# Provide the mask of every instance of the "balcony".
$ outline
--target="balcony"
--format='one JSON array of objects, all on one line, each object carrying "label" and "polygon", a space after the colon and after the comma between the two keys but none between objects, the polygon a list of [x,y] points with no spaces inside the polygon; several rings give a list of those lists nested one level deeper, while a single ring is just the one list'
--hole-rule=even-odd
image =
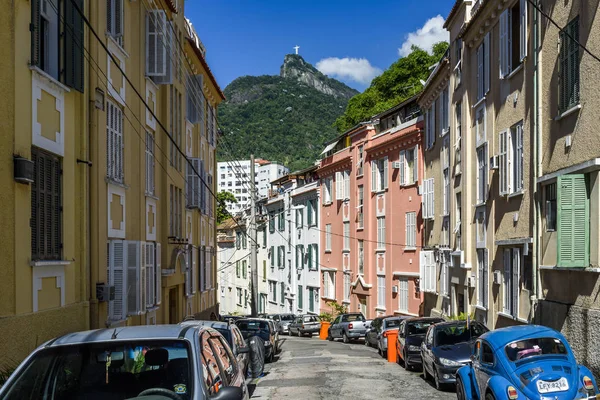
[{"label": "balcony", "polygon": [[350,160],[351,156],[351,147],[347,147],[331,155],[322,159],[321,162],[321,168],[329,166],[341,162]]}]

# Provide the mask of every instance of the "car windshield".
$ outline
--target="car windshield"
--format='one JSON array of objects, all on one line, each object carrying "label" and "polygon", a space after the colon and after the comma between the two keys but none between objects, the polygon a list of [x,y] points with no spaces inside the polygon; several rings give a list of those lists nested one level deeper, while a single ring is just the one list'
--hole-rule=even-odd
[{"label": "car windshield", "polygon": [[468,330],[466,324],[462,325],[454,325],[440,326],[435,333],[436,338],[435,341],[435,345],[438,346],[453,345],[459,343],[468,342],[475,339],[485,332],[478,324],[472,324]]},{"label": "car windshield", "polygon": [[350,314],[345,316],[344,317],[342,321],[345,322],[364,321],[366,320],[362,314]]},{"label": "car windshield", "polygon": [[438,322],[441,322],[442,320],[436,321],[438,320],[431,320],[429,321],[421,321],[411,322],[407,324],[407,334],[410,335],[424,335],[427,331],[428,328],[432,325]]},{"label": "car windshield", "polygon": [[316,316],[305,316],[304,318],[304,322],[318,322],[318,320]]},{"label": "car windshield", "polygon": [[386,329],[391,328],[398,328],[401,320],[399,319],[390,319],[384,321],[384,325]]},{"label": "car windshield", "polygon": [[94,343],[63,346],[44,349],[34,355],[10,387],[4,399],[59,399],[63,400],[78,399],[93,400],[97,399],[118,400],[138,397],[141,392],[150,389],[165,389],[176,393],[184,400],[193,398],[193,385],[190,349],[186,341],[182,340],[161,341],[137,340],[125,342]]},{"label": "car windshield", "polygon": [[293,321],[295,317],[294,315],[282,315],[281,318],[282,321]]},{"label": "car windshield", "polygon": [[257,332],[263,330],[269,330],[269,325],[267,321],[249,320],[245,320],[247,321],[238,321],[236,324],[241,331],[244,332],[248,332],[255,331]]},{"label": "car windshield", "polygon": [[506,354],[510,361],[518,361],[525,358],[551,354],[556,355],[567,355],[568,353],[564,344],[558,338],[537,338],[533,339],[522,340],[508,344],[505,348]]}]

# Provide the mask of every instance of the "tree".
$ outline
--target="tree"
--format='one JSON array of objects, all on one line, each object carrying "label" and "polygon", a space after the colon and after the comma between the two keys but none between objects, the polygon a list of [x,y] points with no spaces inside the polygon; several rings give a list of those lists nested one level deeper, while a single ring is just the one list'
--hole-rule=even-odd
[{"label": "tree", "polygon": [[230,215],[227,210],[227,204],[231,203],[233,204],[237,203],[237,199],[235,197],[232,193],[226,191],[222,191],[217,193],[217,224],[221,223],[230,217]]},{"label": "tree", "polygon": [[338,118],[334,124],[340,132],[346,131],[362,121],[367,121],[374,115],[386,110],[418,93],[422,90],[421,80],[425,81],[431,72],[429,67],[441,59],[448,48],[448,43],[441,42],[434,45],[431,54],[415,46],[412,47],[412,51],[409,55],[398,60],[379,76],[373,79],[370,86],[362,93],[352,97],[349,101],[344,114]]}]

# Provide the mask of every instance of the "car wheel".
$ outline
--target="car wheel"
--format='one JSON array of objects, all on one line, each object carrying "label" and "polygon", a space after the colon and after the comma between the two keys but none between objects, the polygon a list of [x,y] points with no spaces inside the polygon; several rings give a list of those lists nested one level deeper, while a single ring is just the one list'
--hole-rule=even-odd
[{"label": "car wheel", "polygon": [[441,391],[443,387],[444,386],[440,383],[439,376],[437,369],[434,365],[434,375],[433,375],[435,386],[438,391]]},{"label": "car wheel", "polygon": [[488,392],[487,394],[486,392],[485,400],[495,400],[495,396],[490,392]]},{"label": "car wheel", "polygon": [[329,329],[327,339],[329,341],[333,341],[333,337],[331,336],[331,332]]},{"label": "car wheel", "polygon": [[409,363],[408,362],[408,358],[406,354],[406,352],[404,352],[403,355],[404,369],[408,371],[411,370],[411,367]]},{"label": "car wheel", "polygon": [[457,400],[466,400],[465,390],[461,379],[457,376],[456,382],[456,386]]},{"label": "car wheel", "polygon": [[351,342],[350,341],[346,333],[344,331],[343,336],[343,342],[347,344],[347,343]]}]

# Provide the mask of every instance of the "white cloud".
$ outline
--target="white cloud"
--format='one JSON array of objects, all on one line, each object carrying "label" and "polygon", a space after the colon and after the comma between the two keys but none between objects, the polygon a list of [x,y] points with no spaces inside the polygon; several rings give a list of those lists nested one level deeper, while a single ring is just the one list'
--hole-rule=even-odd
[{"label": "white cloud", "polygon": [[379,68],[372,66],[368,60],[363,58],[344,58],[331,57],[320,60],[316,65],[316,68],[321,72],[326,75],[338,78],[354,81],[363,84],[369,84],[373,78],[377,76],[383,72]]},{"label": "white cloud", "polygon": [[418,29],[414,32],[407,34],[405,40],[402,45],[398,50],[400,56],[404,57],[411,53],[411,48],[413,44],[424,50],[431,52],[433,45],[439,42],[449,40],[449,33],[443,28],[444,22],[444,18],[440,15],[438,15],[426,21],[422,28]]}]

